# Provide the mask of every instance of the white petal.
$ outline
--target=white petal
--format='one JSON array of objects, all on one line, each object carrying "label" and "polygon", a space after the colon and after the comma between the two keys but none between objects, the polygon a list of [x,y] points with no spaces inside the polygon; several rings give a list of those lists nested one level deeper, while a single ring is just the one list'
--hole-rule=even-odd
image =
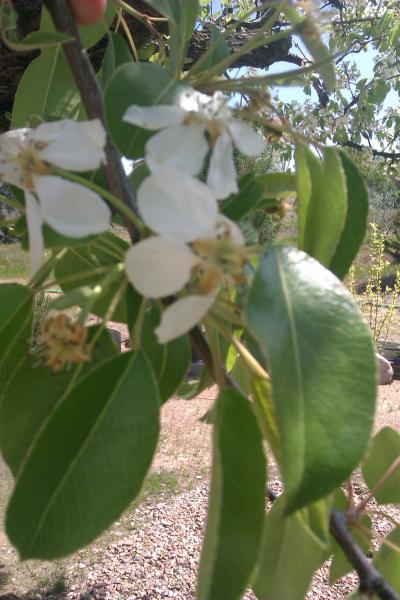
[{"label": "white petal", "polygon": [[247,156],[257,156],[262,153],[266,145],[264,140],[258,133],[253,130],[251,126],[237,119],[233,119],[229,124],[229,129],[235,145],[241,152]]},{"label": "white petal", "polygon": [[155,331],[161,344],[165,343],[189,331],[199,322],[212,306],[214,299],[214,295],[205,296],[193,295],[178,300],[171,305],[163,312],[161,322]]},{"label": "white petal", "polygon": [[33,195],[28,190],[25,194],[26,208],[26,215],[28,228],[29,240],[30,273],[32,277],[39,268],[43,260],[44,252],[44,244],[42,230],[42,226],[43,222],[39,206]]},{"label": "white petal", "polygon": [[155,173],[159,170],[160,166],[171,166],[188,175],[196,175],[202,168],[209,147],[205,136],[203,124],[195,125],[179,125],[165,129],[156,134],[146,143],[145,150],[145,156],[147,164],[150,170]]},{"label": "white petal", "polygon": [[175,293],[183,288],[191,277],[193,267],[199,264],[199,260],[186,245],[170,240],[155,236],[146,239],[134,245],[126,252],[125,265],[128,277],[134,287],[143,295],[150,298],[158,298],[167,296]]},{"label": "white petal", "polygon": [[156,130],[181,124],[186,116],[186,112],[181,107],[174,105],[143,106],[133,105],[127,109],[122,120],[146,129]]},{"label": "white petal", "polygon": [[104,147],[106,142],[106,133],[100,120],[96,119],[91,121],[77,122],[70,120],[65,120],[54,122],[44,123],[38,126],[34,133],[34,140],[47,143],[46,147],[40,151],[41,157],[48,162],[61,168],[76,171],[86,171],[97,169],[105,159]]},{"label": "white petal", "polygon": [[218,212],[217,203],[210,189],[203,183],[193,178],[181,174],[173,168],[164,169],[157,175],[152,174],[144,180],[138,191],[138,204],[140,213],[144,221],[149,228],[165,237],[182,242],[189,242],[202,237],[207,237],[214,228]]},{"label": "white petal", "polygon": [[97,194],[81,185],[68,181],[56,176],[36,176],[34,179],[35,187],[40,203],[41,212],[43,220],[59,233],[66,236],[77,238],[100,233],[106,230],[110,221],[111,214],[107,205]]},{"label": "white petal", "polygon": [[218,137],[212,152],[207,178],[207,184],[213,191],[217,199],[221,199],[226,197],[233,193],[237,193],[238,189],[236,178],[237,176],[233,156],[233,146],[229,135],[226,132]]},{"label": "white petal", "polygon": [[0,179],[8,183],[21,187],[21,168],[14,162],[13,162],[18,155],[28,144],[31,130],[24,127],[23,129],[13,130],[0,135]]}]

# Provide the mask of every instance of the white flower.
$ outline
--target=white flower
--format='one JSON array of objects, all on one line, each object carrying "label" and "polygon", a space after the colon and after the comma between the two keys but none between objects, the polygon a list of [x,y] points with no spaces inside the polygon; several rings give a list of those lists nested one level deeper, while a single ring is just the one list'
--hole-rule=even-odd
[{"label": "white flower", "polygon": [[211,187],[218,200],[238,191],[233,154],[234,145],[246,156],[256,156],[261,153],[265,145],[261,137],[247,124],[235,118],[227,103],[227,98],[218,91],[211,97],[191,89],[181,92],[176,105],[138,106],[133,104],[125,113],[123,120],[132,124],[152,130],[163,129],[147,142],[145,149],[147,166],[154,174],[163,165],[171,166],[188,175],[195,175],[201,170],[210,145],[212,149],[207,180],[207,184]]},{"label": "white flower", "polygon": [[23,128],[0,135],[0,179],[24,190],[26,203],[26,213],[29,235],[31,274],[35,272],[41,264],[44,248],[42,225],[46,223],[59,233],[66,236],[77,238],[99,233],[106,229],[110,220],[110,210],[103,200],[95,193],[81,185],[71,182],[52,174],[52,165],[63,169],[82,172],[97,169],[105,159],[104,149],[106,134],[100,121],[76,122],[68,120],[40,124],[36,129]]},{"label": "white flower", "polygon": [[220,284],[243,281],[243,268],[248,256],[243,237],[237,225],[218,212],[217,201],[209,187],[197,180],[164,167],[161,174],[152,174],[143,182],[138,192],[139,211],[145,224],[157,234],[135,244],[126,253],[125,264],[128,277],[135,288],[144,296],[150,298],[161,298],[175,294],[191,282],[191,294],[173,302],[163,313],[161,324],[156,330],[160,342],[164,343],[188,331],[198,323],[211,307]]}]

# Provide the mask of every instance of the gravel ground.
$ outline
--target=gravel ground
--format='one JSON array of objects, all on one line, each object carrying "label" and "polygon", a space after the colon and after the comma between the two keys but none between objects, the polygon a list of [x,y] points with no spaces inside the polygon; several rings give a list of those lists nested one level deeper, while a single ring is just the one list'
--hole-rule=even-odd
[{"label": "gravel ground", "polygon": [[[108,545],[101,561],[89,567],[83,562],[71,563],[66,572],[66,582],[68,591],[64,597],[70,600],[161,600],[172,598],[183,600],[195,600],[196,579],[207,505],[208,483],[203,481],[193,489],[177,496],[165,502],[143,505],[137,508],[132,515],[132,528],[138,521],[146,524],[139,529]],[[328,583],[329,561],[316,573],[306,600],[340,600],[357,587],[357,578],[355,574],[350,574],[330,588]],[[391,528],[389,521],[379,520],[378,533],[386,535]],[[389,507],[388,511],[392,517],[400,520],[400,508]],[[275,480],[270,486],[278,494],[281,490],[281,484]],[[244,600],[256,600],[254,595],[250,591],[245,595]]]},{"label": "gravel ground", "polygon": [[[89,548],[72,556],[60,565],[60,573],[65,576],[65,591],[51,596],[42,592],[27,592],[35,578],[42,577],[53,565],[31,561],[17,566],[15,551],[9,547],[7,541],[0,538],[0,562],[10,571],[15,564],[15,570],[0,594],[2,600],[36,600],[45,599],[92,600],[159,600],[168,598],[195,600],[196,578],[206,513],[208,488],[206,475],[210,461],[210,428],[199,422],[199,418],[205,413],[215,396],[216,389],[209,389],[192,402],[176,399],[172,400],[163,408],[161,441],[154,468],[158,472],[182,473],[189,486],[187,490],[172,497],[155,500],[151,497],[135,509],[125,514],[121,523],[117,522],[110,533],[99,539]],[[351,574],[332,587],[328,586],[328,565],[327,563],[317,572],[306,600],[342,600],[357,584],[357,577]],[[376,429],[389,425],[400,431],[400,381],[379,390],[379,405],[376,421]],[[381,519],[374,525],[378,534],[387,534],[391,525]],[[400,522],[400,508],[389,507],[391,517]],[[271,486],[276,492],[280,492],[280,484],[276,480]],[[29,582],[23,569],[31,571]],[[255,600],[250,591],[245,600]],[[354,493],[360,495],[363,488],[357,488]],[[2,579],[0,566],[0,589]],[[180,485],[181,490],[188,486]]]}]

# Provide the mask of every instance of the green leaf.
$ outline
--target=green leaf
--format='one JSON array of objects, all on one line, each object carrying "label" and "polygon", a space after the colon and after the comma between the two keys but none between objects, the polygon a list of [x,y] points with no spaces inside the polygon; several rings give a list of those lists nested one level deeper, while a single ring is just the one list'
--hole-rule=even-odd
[{"label": "green leaf", "polygon": [[76,107],[80,102],[80,98],[67,62],[63,54],[62,46],[57,46],[43,51],[41,55],[32,62],[25,71],[21,79],[15,95],[11,124],[14,129],[25,126],[31,117],[35,115],[43,117],[49,115],[61,118],[65,118],[72,115]]},{"label": "green leaf", "polygon": [[[329,584],[332,585],[340,578],[346,575],[354,570],[354,568],[345,555],[343,551],[334,538],[332,538],[333,557],[330,565],[329,576]],[[369,533],[367,534],[352,526],[349,521],[348,527],[355,542],[361,548],[366,555],[369,550],[372,536],[372,523],[369,515],[363,514],[360,518],[360,523]],[[345,512],[348,510],[348,502],[347,498],[341,489],[338,489],[335,495],[334,506],[338,511]]]},{"label": "green leaf", "polygon": [[389,468],[391,468],[391,473],[374,492],[374,496],[379,504],[383,504],[400,503],[400,433],[389,427],[384,427],[374,436],[367,453],[362,468],[363,476],[370,490],[373,490],[385,475]]},{"label": "green leaf", "polygon": [[364,239],[366,234],[368,222],[369,196],[367,187],[361,174],[357,167],[344,151],[338,151],[346,177],[347,199],[347,211],[345,223],[337,246],[334,254],[331,260],[330,269],[340,279],[344,278],[353,262]]},{"label": "green leaf", "polygon": [[101,83],[104,88],[117,68],[124,64],[133,62],[132,52],[122,36],[113,32],[109,32],[108,37],[108,45],[103,60],[101,75]]},{"label": "green leaf", "polygon": [[[15,476],[38,431],[62,397],[75,376],[76,368],[72,370],[65,370],[55,373],[48,368],[40,364],[38,357],[31,353],[25,355],[2,380],[2,387],[0,393],[0,446],[4,459]],[[81,373],[77,381],[98,366],[100,362],[118,354],[117,348],[113,342],[109,333],[105,329],[93,349],[91,361],[82,365]],[[88,338],[89,343],[98,330],[98,326],[89,327]]]},{"label": "green leaf", "polygon": [[296,195],[296,176],[290,173],[270,173],[256,177],[256,181],[264,187],[264,196],[271,198],[284,198]]},{"label": "green leaf", "polygon": [[32,317],[33,295],[29,288],[16,284],[0,284],[0,381],[4,382],[9,373],[14,370],[19,361],[23,358],[30,349],[31,345],[32,327]]},{"label": "green leaf", "polygon": [[253,174],[255,173],[249,173],[239,178],[239,192],[236,194],[229,197],[221,203],[221,208],[224,215],[231,219],[236,221],[253,212],[256,210],[264,195],[264,185],[257,180],[260,179]]},{"label": "green leaf", "polygon": [[159,398],[151,368],[142,354],[125,353],[102,364],[81,381],[59,404],[36,441],[19,475],[7,510],[6,525],[8,535],[23,559],[32,558],[51,559],[64,556],[89,543],[114,521],[138,494],[154,454],[159,432]]},{"label": "green leaf", "polygon": [[400,592],[400,527],[396,527],[385,539],[392,545],[390,546],[383,542],[379,551],[376,555],[373,561],[374,566],[379,570],[382,576],[396,591]]},{"label": "green leaf", "polygon": [[199,600],[239,600],[248,584],[257,560],[261,538],[265,499],[266,467],[262,444],[262,437],[250,403],[233,389],[222,391],[216,405],[213,450],[213,466],[207,523],[199,573],[198,596]]},{"label": "green leaf", "polygon": [[307,217],[310,202],[312,187],[311,169],[315,171],[314,180],[320,177],[320,163],[313,155],[309,155],[306,147],[302,144],[298,143],[295,149],[296,179],[298,214],[298,229],[299,247],[304,249]]},{"label": "green leaf", "polygon": [[169,19],[170,41],[170,49],[172,57],[173,69],[178,77],[183,67],[187,46],[192,35],[193,31],[199,11],[199,0],[148,0],[148,3],[156,10]]},{"label": "green leaf", "polygon": [[307,164],[310,171],[312,186],[311,194],[307,211],[307,217],[304,235],[299,238],[305,240],[300,248],[318,260],[325,266],[329,266],[337,248],[346,221],[347,207],[347,195],[346,180],[339,153],[335,148],[324,148],[324,159],[322,165],[309,149],[305,149]]},{"label": "green leaf", "polygon": [[158,305],[152,303],[146,312],[142,327],[141,336],[141,347],[149,359],[151,363],[159,385],[160,398],[162,403],[166,402],[177,389],[181,383],[188,369],[191,358],[191,348],[187,336],[182,336],[166,344],[160,344],[153,330],[159,325],[161,315],[161,311]]},{"label": "green leaf", "polygon": [[275,501],[271,510],[266,516],[261,550],[256,579],[253,588],[258,600],[303,600],[306,594],[314,573],[322,564],[328,556],[327,548],[308,526],[303,511],[299,511],[289,516],[285,516],[285,498],[282,496]]},{"label": "green leaf", "polygon": [[122,120],[126,111],[131,105],[150,106],[173,103],[176,97],[184,88],[183,84],[176,82],[168,71],[157,64],[151,63],[136,63],[121,66],[110,79],[106,87],[105,96],[106,117],[113,138],[122,154],[129,158],[139,158],[144,156],[144,144],[154,133],[147,130],[128,124]]},{"label": "green leaf", "polygon": [[366,448],[373,421],[376,388],[375,373],[375,359],[371,334],[350,295],[340,281],[316,261],[295,248],[269,247],[261,257],[259,269],[254,281],[245,310],[247,328],[260,347],[266,359],[273,386],[273,398],[278,427],[280,463],[288,501],[287,510],[291,511],[323,497],[338,486],[351,472],[360,460]]}]

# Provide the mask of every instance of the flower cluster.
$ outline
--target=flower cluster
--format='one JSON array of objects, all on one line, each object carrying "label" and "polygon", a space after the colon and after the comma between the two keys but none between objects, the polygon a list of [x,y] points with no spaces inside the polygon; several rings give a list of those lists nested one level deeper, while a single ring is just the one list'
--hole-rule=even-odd
[{"label": "flower cluster", "polygon": [[66,236],[76,238],[103,232],[110,222],[110,210],[103,200],[96,194],[82,185],[64,179],[55,173],[55,168],[81,172],[97,169],[105,159],[104,150],[106,134],[102,124],[97,120],[76,123],[71,120],[43,123],[35,129],[24,128],[10,131],[0,135],[0,179],[23,190],[26,204],[26,214],[29,236],[31,274],[39,268],[44,254],[44,244],[41,226],[46,223],[59,233]]},{"label": "flower cluster", "polygon": [[54,371],[58,371],[71,364],[76,364],[90,360],[90,355],[89,348],[86,342],[87,336],[87,330],[84,325],[73,323],[67,315],[61,313],[52,318],[50,318],[44,321],[41,327],[41,334],[43,345],[40,354],[44,361],[45,365],[49,367]]},{"label": "flower cluster", "polygon": [[[219,212],[218,200],[238,191],[236,171],[233,156],[234,145],[247,156],[256,156],[264,149],[264,142],[250,126],[234,117],[225,97],[219,92],[210,97],[190,89],[180,94],[175,105],[162,105],[150,107],[132,106],[125,113],[124,120],[140,127],[160,131],[151,137],[145,148],[146,163],[151,173],[144,181],[138,191],[138,206],[143,221],[155,234],[131,247],[126,255],[126,271],[131,282],[140,293],[149,298],[164,298],[178,293],[186,286],[187,294],[175,300],[164,310],[161,322],[156,331],[159,341],[164,343],[188,331],[199,322],[212,306],[220,285],[243,282],[243,269],[249,254],[238,226]],[[211,153],[206,183],[194,178],[202,169],[209,149]]]}]

